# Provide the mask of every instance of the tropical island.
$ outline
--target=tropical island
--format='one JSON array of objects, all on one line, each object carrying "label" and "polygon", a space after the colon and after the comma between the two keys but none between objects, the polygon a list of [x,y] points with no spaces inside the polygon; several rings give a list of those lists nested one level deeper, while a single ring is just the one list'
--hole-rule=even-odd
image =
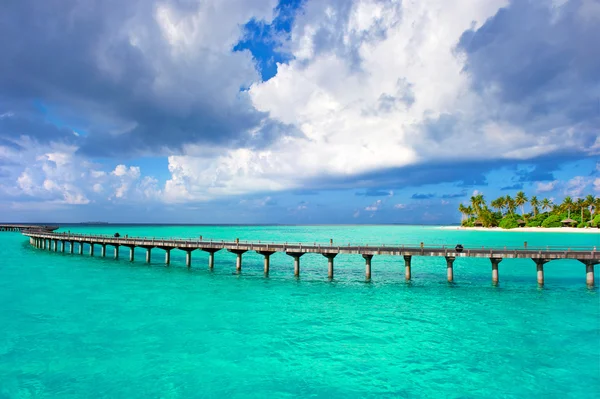
[{"label": "tropical island", "polygon": [[[519,191],[514,198],[509,195],[493,199],[488,206],[482,194],[471,196],[469,205],[460,204],[458,208],[461,214],[461,227],[496,227],[507,229],[526,227],[557,228],[561,227],[580,228],[600,228],[600,198],[590,195],[576,199],[568,196],[558,205],[548,198],[539,199],[535,196],[528,198],[523,191]],[[530,208],[527,213],[525,207]]]}]

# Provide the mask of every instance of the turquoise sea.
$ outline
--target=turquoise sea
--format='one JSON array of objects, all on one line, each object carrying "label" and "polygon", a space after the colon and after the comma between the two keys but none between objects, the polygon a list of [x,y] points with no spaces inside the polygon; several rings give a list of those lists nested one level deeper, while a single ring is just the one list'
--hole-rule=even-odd
[{"label": "turquoise sea", "polygon": [[[453,285],[447,282],[444,258],[413,258],[413,281],[405,283],[403,258],[374,256],[371,282],[364,282],[364,260],[359,256],[337,256],[334,281],[327,280],[327,261],[322,255],[303,255],[300,278],[293,278],[293,259],[283,254],[272,255],[270,277],[263,276],[262,256],[246,253],[241,274],[235,274],[235,254],[217,252],[214,272],[207,269],[208,254],[194,251],[192,269],[185,268],[183,252],[173,251],[171,267],[164,266],[164,252],[155,249],[150,266],[144,263],[144,250],[140,250],[134,263],[128,261],[128,251],[122,250],[120,260],[96,257],[55,253],[33,248],[21,234],[0,232],[0,398],[535,398],[600,398],[600,266],[596,271],[596,288],[585,287],[585,267],[577,261],[552,261],[545,266],[546,285],[537,287],[534,262],[527,260],[505,260],[500,263],[500,286],[491,285],[491,265],[487,259],[456,259]],[[548,245],[600,247],[600,234],[485,232],[443,230],[434,227],[378,226],[63,226],[62,231],[167,237],[194,237],[247,240],[336,243],[440,244],[474,246]]]}]

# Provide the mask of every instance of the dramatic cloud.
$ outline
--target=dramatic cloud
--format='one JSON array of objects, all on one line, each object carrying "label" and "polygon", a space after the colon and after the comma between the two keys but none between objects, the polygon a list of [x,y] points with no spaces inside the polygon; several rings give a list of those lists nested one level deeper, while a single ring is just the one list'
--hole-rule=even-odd
[{"label": "dramatic cloud", "polygon": [[[600,148],[597,112],[591,112],[599,90],[600,57],[596,54],[586,56],[600,34],[595,14],[586,13],[589,2],[574,0],[560,4],[550,1],[449,1],[397,2],[367,1],[345,2],[331,1],[307,2],[303,14],[298,16],[288,43],[293,60],[278,66],[277,74],[266,82],[253,84],[248,92],[255,107],[283,125],[296,127],[302,134],[282,136],[262,150],[237,149],[210,160],[192,155],[170,157],[174,183],[184,181],[188,175],[197,176],[172,190],[193,198],[204,195],[207,182],[209,190],[224,193],[236,193],[247,190],[282,190],[412,165],[461,161],[524,160],[568,152],[584,156],[598,153]],[[552,174],[541,170],[522,176],[521,181],[553,180]]]},{"label": "dramatic cloud", "polygon": [[[0,192],[3,204],[24,209],[35,201],[78,208],[100,204],[162,203],[164,207],[196,206],[203,201],[240,205],[245,209],[280,208],[305,213],[310,209],[297,198],[285,206],[276,206],[280,195],[314,195],[310,210],[320,208],[319,199],[347,190],[345,214],[376,218],[386,210],[403,209],[405,204],[385,204],[392,195],[402,202],[440,197],[443,206],[491,183],[510,191],[536,187],[538,192],[578,196],[599,187],[598,170],[585,177],[600,153],[600,52],[596,51],[600,28],[600,8],[596,0],[422,0],[312,0],[287,2],[274,0],[8,0],[0,3],[0,140]],[[566,162],[587,159],[585,172],[558,173]],[[501,168],[507,178],[489,177]],[[431,219],[445,210],[430,211]],[[437,191],[435,184],[443,184],[445,192]]]},{"label": "dramatic cloud", "polygon": [[[147,1],[51,0],[40,2],[32,0],[8,1],[0,4],[0,35],[4,38],[0,60],[0,103],[10,104],[10,111],[20,115],[32,101],[43,101],[44,111],[87,132],[81,139],[83,153],[95,155],[124,155],[179,152],[185,144],[243,146],[263,144],[273,139],[284,128],[253,107],[247,95],[241,89],[260,79],[249,51],[231,51],[242,35],[242,25],[251,19],[270,21],[273,17],[276,0]],[[20,122],[21,126],[10,126],[18,134],[37,134],[46,138],[61,134]]]}]

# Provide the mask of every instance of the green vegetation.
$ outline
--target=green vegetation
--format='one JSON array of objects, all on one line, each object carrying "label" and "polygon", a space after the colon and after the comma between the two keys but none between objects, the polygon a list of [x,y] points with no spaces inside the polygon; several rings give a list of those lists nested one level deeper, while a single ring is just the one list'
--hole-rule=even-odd
[{"label": "green vegetation", "polygon": [[[546,228],[567,226],[580,228],[593,227],[600,228],[600,198],[588,195],[584,198],[578,198],[574,201],[572,197],[565,197],[561,204],[555,204],[546,197],[540,200],[535,196],[528,198],[523,191],[519,191],[514,198],[509,195],[492,200],[488,208],[484,196],[480,194],[472,196],[470,200],[470,205],[459,204],[458,208],[461,214],[461,225],[467,227],[481,226],[486,227],[494,227],[498,226],[505,229],[510,229],[518,227],[542,227]],[[530,212],[526,212],[526,206],[530,207]],[[520,209],[520,214],[516,213],[516,209]]]}]

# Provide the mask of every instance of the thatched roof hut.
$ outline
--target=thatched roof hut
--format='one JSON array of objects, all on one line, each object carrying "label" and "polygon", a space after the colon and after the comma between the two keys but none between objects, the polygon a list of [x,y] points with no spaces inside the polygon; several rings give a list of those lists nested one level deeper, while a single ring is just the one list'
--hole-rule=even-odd
[{"label": "thatched roof hut", "polygon": [[563,227],[570,227],[577,224],[577,221],[570,218],[568,218],[561,221],[561,222],[563,225]]},{"label": "thatched roof hut", "polygon": [[522,227],[526,225],[526,223],[523,219],[519,219],[518,221],[517,219],[517,224],[521,227]]},{"label": "thatched roof hut", "polygon": [[477,227],[482,227],[483,225],[483,223],[481,219],[478,219],[474,221],[474,226]]}]

